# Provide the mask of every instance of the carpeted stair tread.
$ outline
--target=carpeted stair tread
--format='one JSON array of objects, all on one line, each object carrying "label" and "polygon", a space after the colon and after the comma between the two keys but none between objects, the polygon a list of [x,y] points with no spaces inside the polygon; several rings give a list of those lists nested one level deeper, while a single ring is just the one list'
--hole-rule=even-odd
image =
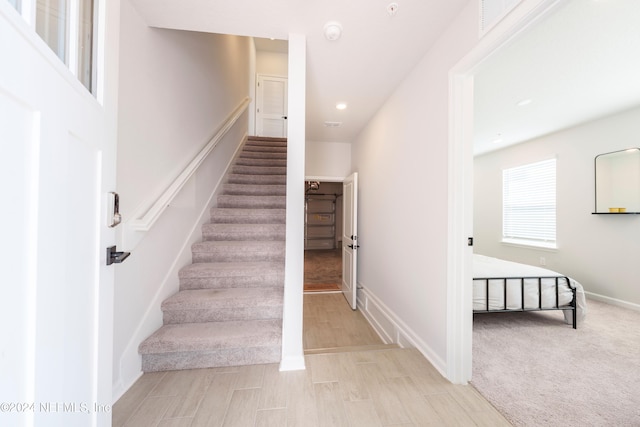
[{"label": "carpeted stair tread", "polygon": [[265,175],[243,174],[230,174],[227,179],[227,183],[232,184],[264,185],[286,185],[286,175]]},{"label": "carpeted stair tread", "polygon": [[287,160],[287,153],[271,152],[265,152],[249,151],[241,152],[238,159],[251,159],[274,160]]},{"label": "carpeted stair tread", "polygon": [[267,145],[273,147],[287,147],[287,138],[276,138],[265,136],[250,136],[247,140],[244,147],[251,145]]},{"label": "carpeted stair tread", "polygon": [[168,353],[187,350],[196,351],[231,348],[254,347],[273,345],[279,345],[281,341],[281,335],[282,321],[275,319],[270,320],[259,320],[226,322],[223,329],[219,322],[190,323],[170,325],[165,325],[140,344],[139,348],[140,354],[161,353]]},{"label": "carpeted stair tread", "polygon": [[165,324],[204,322],[217,322],[246,320],[282,319],[283,309],[283,288],[270,288],[246,288],[212,289],[183,290],[166,299],[162,304],[163,318]]},{"label": "carpeted stair tread", "polygon": [[258,209],[284,209],[286,206],[286,196],[276,196],[270,195],[266,196],[262,195],[219,195],[217,198],[218,208],[235,208]]},{"label": "carpeted stair tread", "polygon": [[142,356],[142,371],[147,372],[214,367],[275,363],[279,361],[281,356],[281,336],[282,322],[278,320],[227,321],[222,328],[219,322],[176,324],[163,326],[139,346],[139,351]]},{"label": "carpeted stair tread", "polygon": [[203,240],[256,240],[285,240],[285,224],[255,224],[214,223],[210,224],[204,224],[202,227]]},{"label": "carpeted stair tread", "polygon": [[232,173],[235,174],[263,175],[286,175],[286,167],[272,167],[256,166],[252,166],[234,165],[231,169]]},{"label": "carpeted stair tread", "polygon": [[253,184],[236,184],[228,183],[223,185],[222,190],[223,188],[222,194],[227,195],[280,195],[278,196],[286,195],[286,185],[281,185],[263,184],[259,185]]},{"label": "carpeted stair tread", "polygon": [[284,287],[284,266],[283,261],[277,262],[232,262],[198,263],[191,264],[182,268],[179,273],[180,290],[197,289],[251,288],[262,287]]},{"label": "carpeted stair tread", "polygon": [[234,164],[239,165],[246,166],[269,167],[286,167],[286,158],[279,159],[279,158],[270,159],[245,157],[239,157]]},{"label": "carpeted stair tread", "polygon": [[220,262],[218,263],[196,263],[185,266],[179,272],[180,279],[185,279],[197,277],[244,277],[259,274],[277,274],[282,272],[283,262]]},{"label": "carpeted stair tread", "polygon": [[279,223],[284,224],[286,219],[286,213],[285,209],[253,209],[219,208],[212,208],[210,212],[211,220],[214,223],[245,223],[262,224]]},{"label": "carpeted stair tread", "polygon": [[246,144],[241,152],[253,152],[276,153],[287,153],[287,149],[286,145],[284,146],[260,145],[256,145]]},{"label": "carpeted stair tread", "polygon": [[205,241],[192,245],[193,262],[238,261],[280,261],[284,260],[285,250],[285,241]]}]

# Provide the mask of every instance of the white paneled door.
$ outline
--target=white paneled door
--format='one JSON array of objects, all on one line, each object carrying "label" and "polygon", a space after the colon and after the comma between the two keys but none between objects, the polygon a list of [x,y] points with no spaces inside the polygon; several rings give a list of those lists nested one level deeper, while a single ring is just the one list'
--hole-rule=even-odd
[{"label": "white paneled door", "polygon": [[2,270],[0,308],[0,400],[0,425],[13,426],[111,426],[111,395],[113,300],[113,266],[107,267],[105,260],[106,247],[114,243],[114,232],[106,226],[106,195],[115,185],[115,141],[113,130],[106,128],[111,116],[44,41],[37,35],[33,25],[26,20],[5,0],[0,0],[0,49],[3,55],[0,70],[0,193],[2,197],[0,216],[3,232],[0,259]]},{"label": "white paneled door", "polygon": [[256,114],[256,136],[287,138],[287,86],[288,82],[286,78],[261,75],[257,75],[256,103],[257,107]]},{"label": "white paneled door", "polygon": [[343,185],[343,217],[342,258],[342,284],[341,288],[344,295],[353,310],[357,308],[357,252],[358,247],[357,228],[357,205],[358,177],[356,172],[344,180]]}]

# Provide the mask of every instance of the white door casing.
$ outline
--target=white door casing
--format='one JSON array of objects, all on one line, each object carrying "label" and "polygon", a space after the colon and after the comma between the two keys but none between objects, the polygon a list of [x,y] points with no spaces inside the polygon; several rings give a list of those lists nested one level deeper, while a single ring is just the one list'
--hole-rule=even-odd
[{"label": "white door casing", "polygon": [[[0,149],[0,190],[3,200],[0,216],[7,232],[0,253],[4,276],[3,297],[0,301],[0,378],[0,402],[7,405],[0,414],[0,425],[25,425],[106,426],[111,424],[111,391],[113,306],[113,267],[106,267],[106,248],[115,242],[114,232],[106,226],[106,193],[115,187],[115,127],[110,128],[114,115],[96,100],[8,3],[0,0],[0,44],[3,54],[3,64],[0,68]],[[111,56],[102,51],[98,54],[103,71]],[[101,26],[105,23],[106,6],[102,6]],[[101,93],[112,101],[111,94]]]},{"label": "white door casing", "polygon": [[358,179],[357,173],[353,173],[343,181],[343,217],[342,258],[342,284],[341,289],[343,294],[353,310],[357,309],[357,256],[358,248],[357,225],[357,207]]},{"label": "white door casing", "polygon": [[288,109],[287,101],[288,95],[288,82],[287,78],[262,75],[257,75],[256,105],[256,136],[275,137],[287,138],[287,121]]}]

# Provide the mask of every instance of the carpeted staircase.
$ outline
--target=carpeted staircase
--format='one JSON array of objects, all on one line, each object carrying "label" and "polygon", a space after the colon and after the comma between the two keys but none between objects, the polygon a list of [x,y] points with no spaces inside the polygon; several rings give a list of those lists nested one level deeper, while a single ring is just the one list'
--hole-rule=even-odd
[{"label": "carpeted staircase", "polygon": [[286,139],[249,137],[235,163],[217,200],[217,207],[211,209],[211,222],[202,226],[203,241],[192,245],[192,264],[180,270],[180,291],[162,303],[164,325],[138,346],[142,358],[142,370],[146,372],[224,366],[245,365],[279,362],[281,355],[285,244]]}]

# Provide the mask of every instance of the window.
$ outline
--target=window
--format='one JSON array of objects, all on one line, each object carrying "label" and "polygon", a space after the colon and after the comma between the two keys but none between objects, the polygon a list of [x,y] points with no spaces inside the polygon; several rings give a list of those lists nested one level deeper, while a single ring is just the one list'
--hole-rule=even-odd
[{"label": "window", "polygon": [[556,248],[556,158],[503,170],[503,242],[552,248]]},{"label": "window", "polygon": [[21,12],[21,4],[20,0],[9,0],[9,4],[10,4],[19,12]]},{"label": "window", "polygon": [[[95,72],[94,59],[95,40],[94,36],[96,15],[94,0],[7,0],[14,7],[60,59],[90,92],[95,93]],[[31,14],[31,10],[35,10],[35,23]]]}]

